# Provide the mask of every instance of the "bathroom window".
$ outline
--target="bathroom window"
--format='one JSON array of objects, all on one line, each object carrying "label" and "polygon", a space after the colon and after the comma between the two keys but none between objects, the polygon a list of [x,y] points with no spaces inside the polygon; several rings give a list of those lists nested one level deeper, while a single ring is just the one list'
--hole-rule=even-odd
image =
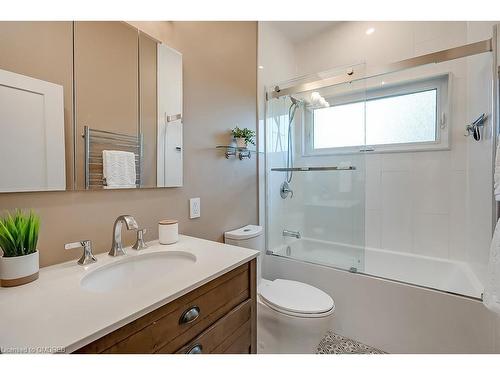
[{"label": "bathroom window", "polygon": [[427,150],[448,149],[448,132],[445,113],[447,102],[448,76],[442,76],[437,78],[401,83],[387,87],[382,83],[379,88],[367,90],[346,100],[341,97],[326,97],[331,107],[324,108],[306,109],[305,123],[306,127],[306,154],[330,154],[366,151],[377,152]]}]

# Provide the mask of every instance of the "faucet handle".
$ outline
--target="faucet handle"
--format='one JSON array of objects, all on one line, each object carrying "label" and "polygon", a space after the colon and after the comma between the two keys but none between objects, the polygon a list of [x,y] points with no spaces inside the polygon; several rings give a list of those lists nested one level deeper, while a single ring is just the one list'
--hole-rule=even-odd
[{"label": "faucet handle", "polygon": [[77,263],[81,265],[85,265],[93,263],[97,261],[92,252],[92,242],[89,240],[83,240],[76,242],[68,243],[64,245],[65,249],[66,250],[83,247],[84,251]]},{"label": "faucet handle", "polygon": [[136,250],[141,250],[146,248],[149,246],[145,243],[144,238],[144,234],[146,234],[147,230],[148,229],[143,228],[137,230],[137,234],[136,243],[131,247]]}]

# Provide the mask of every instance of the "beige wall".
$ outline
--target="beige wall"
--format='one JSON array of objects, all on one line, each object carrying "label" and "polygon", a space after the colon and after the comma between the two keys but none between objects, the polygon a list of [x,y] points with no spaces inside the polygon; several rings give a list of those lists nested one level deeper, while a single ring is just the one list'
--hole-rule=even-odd
[{"label": "beige wall", "polygon": [[[215,150],[215,145],[229,142],[228,130],[236,124],[256,129],[256,73],[257,27],[256,22],[156,22],[151,28],[171,30],[167,33],[171,38],[166,43],[182,52],[184,61],[184,188],[120,191],[59,192],[0,194],[0,209],[33,208],[41,214],[42,224],[39,245],[42,267],[78,257],[80,250],[64,251],[63,246],[66,242],[84,239],[93,239],[96,252],[106,252],[111,244],[111,232],[114,219],[120,214],[128,213],[136,217],[140,226],[148,228],[147,239],[157,238],[157,221],[162,218],[177,218],[180,222],[180,232],[213,240],[222,240],[222,233],[226,230],[257,221],[257,188],[256,159],[246,160],[226,160],[221,152]],[[190,197],[201,197],[201,219],[188,220],[188,201]],[[126,236],[128,245],[133,241],[133,233]]]},{"label": "beige wall", "polygon": [[[84,134],[84,127],[131,135],[136,135],[138,131],[139,105],[139,75],[138,35],[137,30],[125,23],[119,22],[77,21],[74,25],[74,61],[75,109],[76,135]],[[85,140],[80,136],[76,136],[76,189],[85,189]]]}]

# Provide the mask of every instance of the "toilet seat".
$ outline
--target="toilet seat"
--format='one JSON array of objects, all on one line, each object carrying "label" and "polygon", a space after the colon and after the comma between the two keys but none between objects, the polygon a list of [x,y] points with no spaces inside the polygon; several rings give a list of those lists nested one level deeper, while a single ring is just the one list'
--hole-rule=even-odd
[{"label": "toilet seat", "polygon": [[310,285],[296,281],[280,279],[273,280],[275,281],[263,280],[259,286],[259,293],[261,302],[274,310],[287,315],[299,317],[306,317],[310,318],[327,316],[332,314],[335,307],[333,299],[326,293],[319,289]]}]

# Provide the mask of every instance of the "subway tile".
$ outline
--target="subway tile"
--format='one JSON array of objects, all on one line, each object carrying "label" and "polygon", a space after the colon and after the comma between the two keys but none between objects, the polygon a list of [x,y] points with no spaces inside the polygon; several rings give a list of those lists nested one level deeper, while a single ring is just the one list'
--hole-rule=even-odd
[{"label": "subway tile", "polygon": [[398,209],[411,210],[412,206],[412,202],[414,197],[413,174],[411,171],[395,171],[387,172],[385,171],[381,173],[382,201],[382,210],[393,210]]},{"label": "subway tile", "polygon": [[403,252],[412,252],[412,240],[413,236],[412,227],[412,216],[410,211],[393,209],[394,210],[382,210],[382,217],[381,240],[381,248],[388,250]]},{"label": "subway tile", "polygon": [[389,153],[385,154],[380,154],[380,165],[381,171],[385,172],[390,171],[411,171],[413,164],[413,153]]},{"label": "subway tile", "polygon": [[414,218],[414,231],[413,252],[422,255],[443,258],[448,258],[449,254],[449,215],[433,214],[423,214],[417,213]]},{"label": "subway tile", "polygon": [[367,210],[372,209],[380,209],[381,207],[382,194],[381,185],[381,174],[380,170],[367,168],[366,172],[365,181],[365,193],[366,199],[365,204]]},{"label": "subway tile", "polygon": [[371,248],[381,248],[381,210],[367,209],[365,217],[365,246]]},{"label": "subway tile", "polygon": [[467,196],[466,175],[465,171],[455,171],[451,173],[450,184],[450,204],[449,227],[449,255],[451,259],[467,260],[466,243],[466,235],[467,231],[466,220],[466,200]]},{"label": "subway tile", "polygon": [[382,248],[397,251],[411,251],[412,245],[412,204],[414,196],[412,182],[412,173],[408,171],[400,171],[398,172],[382,172],[381,178],[382,182],[382,213],[381,244]]},{"label": "subway tile", "polygon": [[414,202],[415,212],[424,213],[441,214],[445,214],[449,213],[450,161],[450,152],[446,151],[441,151],[437,152],[423,152],[415,154],[414,164],[415,166],[412,176],[414,188]]}]

